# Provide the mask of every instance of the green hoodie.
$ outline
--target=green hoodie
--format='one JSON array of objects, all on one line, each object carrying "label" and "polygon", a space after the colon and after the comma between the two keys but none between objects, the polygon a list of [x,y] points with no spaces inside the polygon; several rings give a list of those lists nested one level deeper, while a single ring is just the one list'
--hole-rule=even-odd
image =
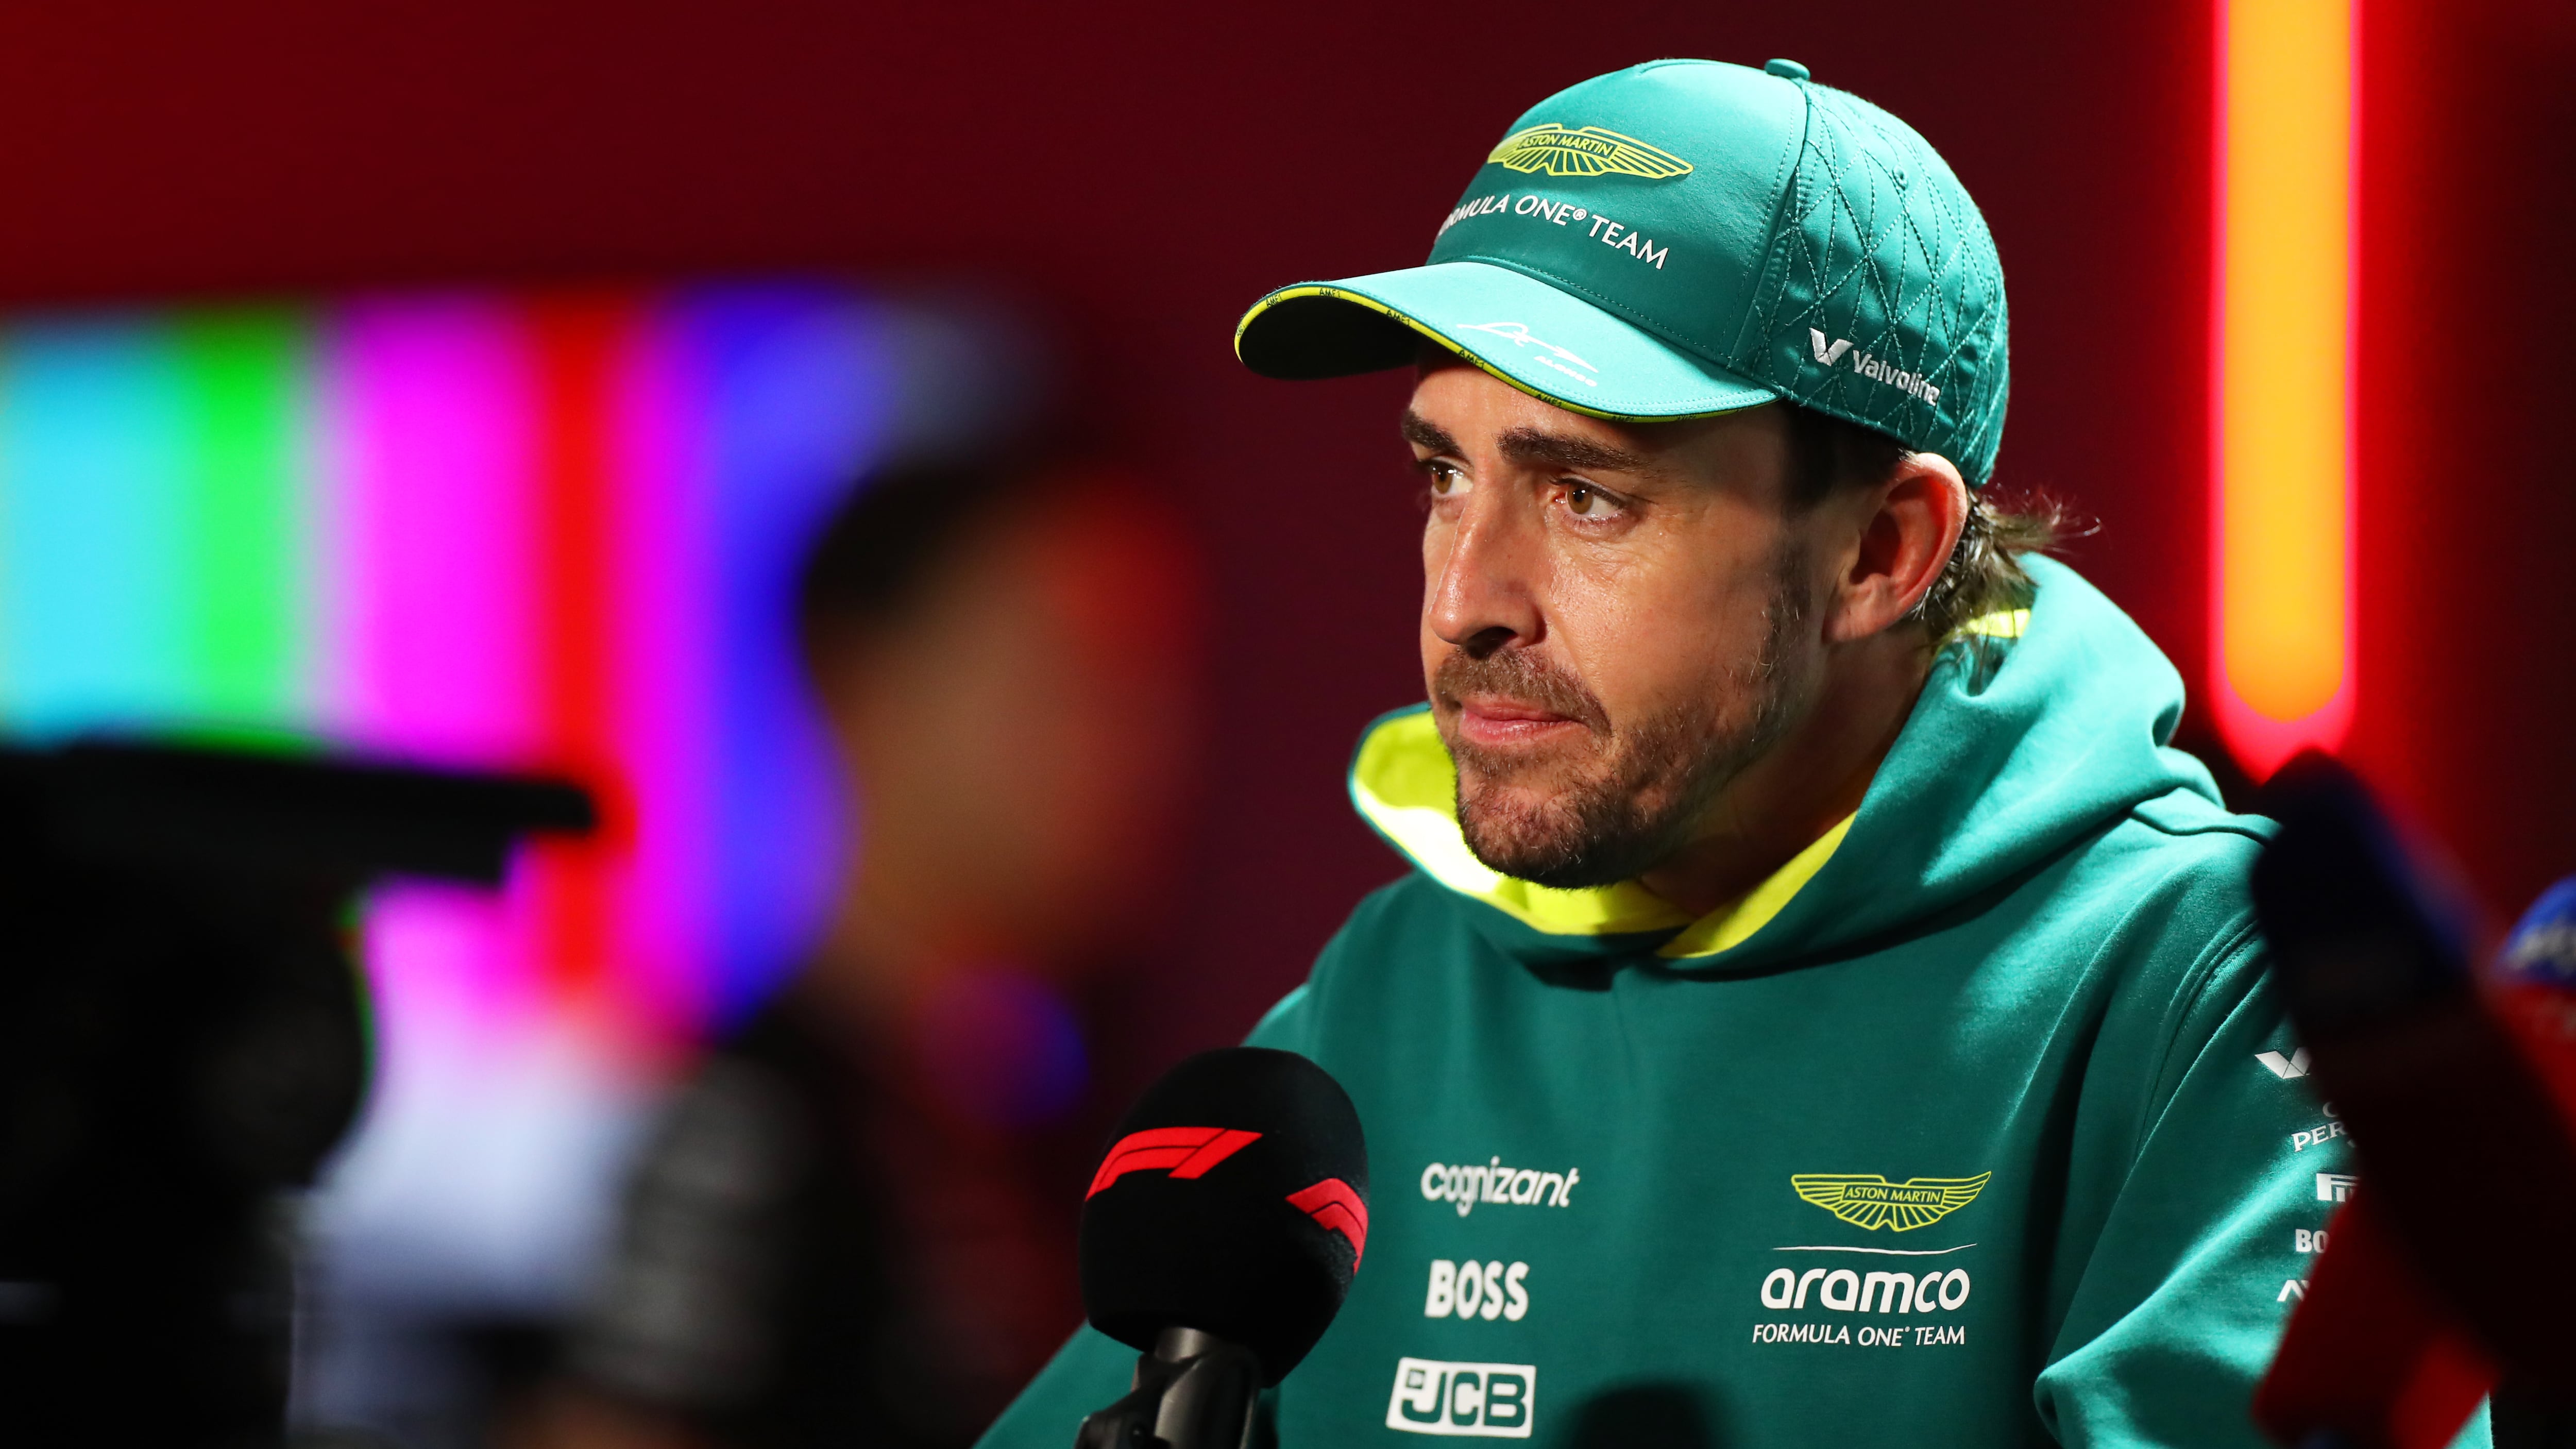
[{"label": "green hoodie", "polygon": [[[1416,868],[1367,900],[1251,1040],[1309,1054],[1349,1089],[1368,1133],[1373,1185],[1365,1265],[1335,1326],[1267,1404],[1284,1447],[1419,1444],[1411,1435],[1523,1438],[1554,1445],[2257,1445],[2246,1407],[2352,1165],[2268,986],[2245,884],[2265,823],[2226,812],[2198,762],[2165,746],[2183,706],[2179,676],[2133,623],[2071,570],[2040,560],[2032,608],[1984,620],[1948,647],[1857,813],[1733,906],[1692,922],[1638,886],[1559,892],[1496,876],[1468,856],[1453,817],[1451,767],[1422,708],[1380,719],[1359,746],[1350,787],[1358,808]],[[1135,1354],[1086,1328],[985,1438],[986,1446],[1063,1449],[1083,1415],[1124,1393]]]}]

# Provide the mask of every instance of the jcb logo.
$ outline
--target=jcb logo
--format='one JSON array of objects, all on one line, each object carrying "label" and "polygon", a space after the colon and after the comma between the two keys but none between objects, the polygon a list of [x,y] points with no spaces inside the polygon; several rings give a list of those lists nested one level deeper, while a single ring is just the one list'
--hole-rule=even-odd
[{"label": "jcb logo", "polygon": [[1528,1365],[1434,1361],[1409,1358],[1400,1358],[1385,1422],[1387,1428],[1412,1433],[1455,1436],[1527,1438],[1532,1434],[1536,1367]]}]

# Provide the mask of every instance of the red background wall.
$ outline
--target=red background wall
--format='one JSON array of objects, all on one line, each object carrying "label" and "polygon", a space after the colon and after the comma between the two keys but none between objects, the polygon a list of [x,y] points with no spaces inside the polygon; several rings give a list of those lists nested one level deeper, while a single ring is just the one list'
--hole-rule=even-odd
[{"label": "red background wall", "polygon": [[[1083,359],[1086,390],[1210,540],[1218,571],[1216,771],[1165,1036],[1172,1045],[1228,1038],[1292,981],[1356,896],[1398,869],[1344,808],[1338,775],[1358,725],[1413,696],[1414,511],[1391,421],[1403,384],[1383,378],[1291,388],[1242,374],[1226,345],[1240,308],[1273,284],[1411,263],[1480,156],[1521,108],[1586,75],[1652,56],[1789,57],[1909,118],[1953,160],[1997,232],[2013,298],[2016,391],[2000,478],[2053,491],[2102,523],[2070,555],[2169,648],[2196,688],[2204,667],[2209,18],[2206,4],[1567,4],[1147,6],[497,3],[165,7],[91,0],[0,11],[0,305],[459,281],[527,281],[802,268],[995,277],[1059,309]],[[2565,254],[2576,224],[2576,21],[2553,0],[2366,0],[2360,691],[2352,753],[2464,857],[2492,905],[2510,910],[2576,862],[2576,684],[2567,640],[2576,503],[2565,460],[2576,299]]]}]

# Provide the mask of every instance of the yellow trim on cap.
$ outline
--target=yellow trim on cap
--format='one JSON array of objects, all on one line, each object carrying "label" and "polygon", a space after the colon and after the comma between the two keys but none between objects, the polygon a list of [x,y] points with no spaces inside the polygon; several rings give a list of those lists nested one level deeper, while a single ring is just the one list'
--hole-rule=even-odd
[{"label": "yellow trim on cap", "polygon": [[1544,933],[1554,935],[1607,935],[1679,930],[1658,952],[1669,959],[1714,955],[1744,942],[1776,916],[1834,854],[1857,816],[1845,818],[1745,895],[1696,921],[1635,881],[1588,889],[1556,889],[1501,875],[1476,860],[1464,841],[1455,816],[1455,768],[1428,710],[1398,715],[1374,728],[1362,743],[1352,770],[1351,792],[1358,811],[1426,873],[1446,887],[1483,902]]},{"label": "yellow trim on cap", "polygon": [[1308,297],[1324,297],[1356,304],[1395,320],[1459,356],[1509,386],[1547,404],[1581,415],[1614,422],[1664,422],[1723,416],[1765,404],[1751,403],[1694,413],[1660,414],[1623,414],[1588,407],[1518,379],[1426,323],[1375,298],[1337,286],[1325,284],[1304,284],[1279,290],[1257,301],[1238,323],[1233,346],[1240,363],[1242,337],[1256,318],[1282,302]]}]

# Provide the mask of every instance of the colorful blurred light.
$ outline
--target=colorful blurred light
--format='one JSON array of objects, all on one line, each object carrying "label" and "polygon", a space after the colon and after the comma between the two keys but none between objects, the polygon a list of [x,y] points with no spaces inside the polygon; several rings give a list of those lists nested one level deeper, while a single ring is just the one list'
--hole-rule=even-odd
[{"label": "colorful blurred light", "polygon": [[2259,779],[2301,748],[2339,746],[2353,714],[2351,409],[2356,81],[2353,0],[2219,0],[2214,283],[2212,578],[2217,720],[2228,744]]},{"label": "colorful blurred light", "polygon": [[607,824],[597,841],[538,849],[499,899],[423,887],[382,892],[370,928],[372,964],[387,1009],[433,1037],[537,1010],[593,1017],[637,1045],[673,1040],[745,1010],[785,971],[826,908],[842,855],[836,787],[820,727],[801,691],[790,642],[792,574],[801,540],[876,445],[893,367],[875,309],[829,286],[772,287],[373,299],[336,305],[39,319],[0,330],[0,726],[25,739],[102,729],[324,743],[437,762],[569,772],[601,794]]}]

